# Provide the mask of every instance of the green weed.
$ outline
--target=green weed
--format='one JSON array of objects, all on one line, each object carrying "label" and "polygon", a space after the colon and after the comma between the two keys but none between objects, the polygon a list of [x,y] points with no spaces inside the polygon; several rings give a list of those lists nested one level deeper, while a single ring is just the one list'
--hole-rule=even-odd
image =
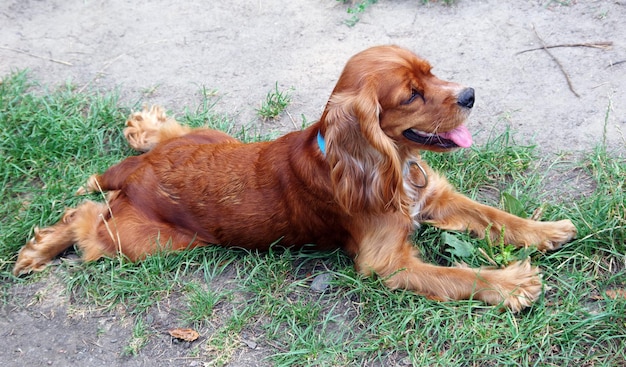
[{"label": "green weed", "polygon": [[185,291],[188,305],[188,309],[185,313],[184,320],[187,324],[199,323],[210,320],[213,316],[213,311],[217,304],[225,299],[226,295],[209,289],[205,289],[196,283],[191,283],[187,285]]},{"label": "green weed", "polygon": [[[374,4],[375,4],[379,1],[377,0],[335,0],[344,3],[342,4],[350,3],[347,9],[347,13],[353,15],[348,19],[344,20],[345,24],[350,27],[354,27],[360,20],[360,16],[369,8]],[[454,4],[458,0],[441,0],[440,2],[445,5],[450,5]],[[433,2],[439,2],[436,0],[422,0],[422,4],[427,4]]]},{"label": "green weed", "polygon": [[150,333],[142,318],[138,317],[135,321],[133,328],[132,335],[128,343],[124,349],[124,354],[132,356],[138,355],[142,348],[148,343],[149,339]]},{"label": "green weed", "polygon": [[280,91],[278,87],[278,83],[276,82],[274,90],[270,91],[267,95],[265,101],[262,102],[261,107],[257,109],[257,113],[263,120],[274,119],[278,117],[285,109],[291,101],[291,97],[288,92]]},{"label": "green weed", "polygon": [[351,18],[344,21],[347,26],[352,27],[357,24],[360,20],[360,14],[364,13],[370,6],[378,2],[378,0],[359,0],[358,2],[350,0],[336,0],[338,1],[342,1],[344,4],[350,1],[351,5],[347,9],[347,14],[352,14]]}]

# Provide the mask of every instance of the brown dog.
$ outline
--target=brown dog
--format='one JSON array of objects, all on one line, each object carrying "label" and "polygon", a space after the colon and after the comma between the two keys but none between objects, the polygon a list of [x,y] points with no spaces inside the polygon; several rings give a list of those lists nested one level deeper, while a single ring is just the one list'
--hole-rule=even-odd
[{"label": "brown dog", "polygon": [[349,60],[319,121],[304,130],[288,134],[272,142],[245,144],[221,132],[207,129],[189,129],[168,118],[158,106],[131,115],[124,133],[131,146],[145,154],[128,158],[99,175],[90,178],[86,189],[109,191],[107,204],[88,201],[66,212],[60,222],[51,227],[35,230],[35,236],[21,250],[14,269],[15,275],[40,270],[55,256],[76,242],[86,262],[120,253],[133,260],[141,259],[161,248],[181,249],[212,244],[262,249],[277,241],[288,246],[315,244],[318,249],[342,248],[352,257],[359,272],[366,275],[377,273],[392,288],[406,288],[436,300],[478,299],[493,305],[502,304],[516,311],[529,305],[540,295],[541,285],[538,269],[525,262],[514,263],[503,269],[453,267],[441,267],[422,262],[408,238],[417,223],[424,222],[447,230],[470,231],[481,237],[490,225],[491,237],[497,238],[505,227],[505,242],[520,246],[535,245],[541,250],[552,250],[573,238],[577,231],[570,221],[542,222],[527,220],[475,202],[456,192],[443,177],[432,171],[420,158],[420,150],[446,151],[472,145],[471,135],[463,124],[474,103],[474,90],[441,80],[431,74],[430,65],[405,49],[393,46],[381,46],[363,51]]}]

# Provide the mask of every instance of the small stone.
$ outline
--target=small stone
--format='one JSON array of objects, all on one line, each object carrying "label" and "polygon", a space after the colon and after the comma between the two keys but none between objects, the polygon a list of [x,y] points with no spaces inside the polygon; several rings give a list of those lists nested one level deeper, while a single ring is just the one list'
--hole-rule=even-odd
[{"label": "small stone", "polygon": [[330,282],[333,278],[332,274],[328,273],[323,273],[318,275],[313,279],[313,280],[310,286],[310,289],[316,292],[322,293],[322,292],[326,291],[329,286],[330,286]]},{"label": "small stone", "polygon": [[257,347],[257,343],[251,340],[245,339],[240,340],[247,346],[251,349],[256,349]]}]

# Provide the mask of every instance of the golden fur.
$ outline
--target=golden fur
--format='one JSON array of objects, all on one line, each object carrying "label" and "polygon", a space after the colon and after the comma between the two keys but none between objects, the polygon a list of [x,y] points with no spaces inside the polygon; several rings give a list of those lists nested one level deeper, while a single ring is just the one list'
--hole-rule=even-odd
[{"label": "golden fur", "polygon": [[[577,231],[570,221],[540,222],[520,218],[474,201],[456,192],[444,178],[429,168],[420,157],[420,150],[446,151],[471,144],[471,137],[463,124],[473,105],[474,90],[436,78],[430,71],[430,65],[407,50],[394,46],[380,46],[363,51],[349,60],[319,121],[302,131],[293,132],[271,142],[246,144],[215,130],[185,128],[156,107],[130,115],[124,133],[130,145],[145,154],[128,158],[99,175],[92,176],[82,191],[108,191],[107,205],[90,201],[67,211],[59,223],[44,229],[35,229],[35,235],[20,251],[14,270],[15,275],[40,270],[55,256],[76,242],[85,262],[121,253],[133,260],[141,259],[166,245],[175,250],[210,244],[262,249],[279,240],[284,245],[296,247],[312,243],[322,250],[340,247],[353,258],[358,271],[366,275],[377,273],[392,288],[405,288],[436,300],[478,299],[493,305],[501,304],[515,311],[530,305],[542,291],[539,270],[527,261],[514,263],[503,269],[434,266],[421,261],[414,246],[408,240],[416,225],[423,222],[448,230],[469,231],[481,237],[489,227],[495,240],[505,228],[505,242],[521,246],[535,245],[541,250],[553,250],[574,237]],[[318,134],[326,141],[326,151],[322,152],[318,143]]]}]

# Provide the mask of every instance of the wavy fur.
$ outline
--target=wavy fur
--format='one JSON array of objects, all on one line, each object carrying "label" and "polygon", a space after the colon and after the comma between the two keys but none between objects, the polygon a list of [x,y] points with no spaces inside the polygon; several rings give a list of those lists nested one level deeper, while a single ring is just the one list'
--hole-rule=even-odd
[{"label": "wavy fur", "polygon": [[[423,263],[408,239],[417,222],[426,222],[445,229],[471,231],[481,236],[489,225],[495,238],[504,227],[506,241],[520,246],[535,245],[544,250],[552,250],[574,237],[576,230],[570,221],[538,222],[523,219],[475,202],[456,192],[443,177],[432,171],[419,156],[420,150],[446,151],[455,147],[452,141],[467,142],[466,129],[462,126],[473,104],[473,90],[436,78],[430,71],[430,65],[409,51],[395,46],[380,46],[363,51],[349,60],[319,121],[304,130],[288,134],[272,142],[245,144],[221,132],[182,126],[156,106],[130,115],[124,134],[130,145],[145,154],[128,158],[99,175],[93,175],[79,192],[109,191],[106,205],[89,201],[67,211],[59,223],[36,232],[20,251],[13,272],[17,275],[44,269],[51,259],[76,243],[86,262],[122,253],[132,260],[142,259],[167,245],[173,250],[215,244],[266,250],[273,243],[298,247],[313,243],[320,250],[340,247],[353,258],[358,271],[365,275],[376,273],[392,288],[405,288],[436,300],[477,299],[517,311],[531,304],[541,292],[539,270],[528,263],[514,263],[503,269],[444,267]],[[321,152],[317,143],[318,133],[327,140],[327,155]]]}]

